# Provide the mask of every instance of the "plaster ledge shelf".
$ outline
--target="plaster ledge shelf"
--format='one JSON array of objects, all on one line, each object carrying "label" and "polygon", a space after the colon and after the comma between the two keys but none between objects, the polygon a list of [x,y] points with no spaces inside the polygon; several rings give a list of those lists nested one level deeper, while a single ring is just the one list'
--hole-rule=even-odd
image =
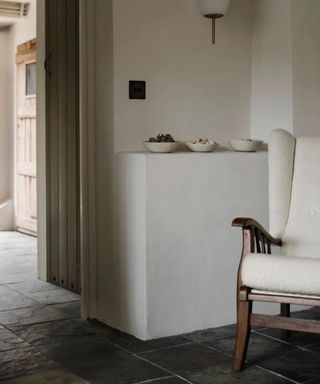
[{"label": "plaster ledge shelf", "polygon": [[211,156],[232,155],[239,155],[244,156],[263,155],[268,153],[268,151],[266,150],[261,150],[254,152],[239,152],[231,150],[226,149],[220,150],[222,149],[211,152],[202,152],[182,151],[178,151],[171,153],[157,153],[145,151],[129,151],[117,152],[116,155],[134,155],[157,156]]}]

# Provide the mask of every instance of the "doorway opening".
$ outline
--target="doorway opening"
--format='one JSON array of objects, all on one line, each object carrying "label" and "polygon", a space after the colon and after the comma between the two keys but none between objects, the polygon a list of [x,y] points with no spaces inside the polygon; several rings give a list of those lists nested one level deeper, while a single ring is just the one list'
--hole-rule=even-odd
[{"label": "doorway opening", "polygon": [[[0,292],[0,311],[21,310],[32,311],[35,306],[51,306],[49,312],[59,305],[70,306],[71,310],[80,313],[81,270],[80,255],[80,245],[79,123],[79,5],[77,0],[30,0],[21,4],[23,11],[11,17],[0,15],[0,47],[3,51],[0,56],[0,167]],[[39,6],[45,17],[44,28],[39,27]],[[1,2],[11,8],[21,3],[9,1]],[[8,305],[8,296],[12,296],[12,304]],[[43,308],[45,314],[50,308]]]},{"label": "doorway opening", "polygon": [[[36,0],[31,0],[27,3],[6,1],[1,2],[0,15],[0,47],[1,51],[0,68],[0,163],[0,263],[0,286],[3,291],[4,285],[9,284],[7,295],[19,284],[37,278],[37,169],[36,152],[37,148],[36,139],[37,130],[36,115],[36,55],[37,51],[36,28]],[[3,307],[4,303],[0,300],[1,311],[8,308]],[[17,300],[16,305],[21,306],[23,301]]]}]

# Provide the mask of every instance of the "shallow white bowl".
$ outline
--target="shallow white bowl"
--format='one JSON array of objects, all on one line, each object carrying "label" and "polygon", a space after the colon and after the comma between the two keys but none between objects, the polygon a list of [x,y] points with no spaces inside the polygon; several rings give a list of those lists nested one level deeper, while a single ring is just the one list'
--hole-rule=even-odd
[{"label": "shallow white bowl", "polygon": [[177,149],[178,145],[178,143],[176,142],[159,142],[161,143],[155,142],[150,142],[144,141],[143,143],[146,149],[151,152],[156,153],[169,153],[173,152]]},{"label": "shallow white bowl", "polygon": [[199,143],[195,144],[191,142],[187,142],[186,144],[191,151],[196,152],[211,152],[215,150],[219,145],[218,143],[207,144],[203,144]]},{"label": "shallow white bowl", "polygon": [[247,140],[244,139],[240,140],[230,140],[229,143],[230,147],[235,151],[242,152],[255,152],[260,146],[263,142],[264,141],[258,140]]}]

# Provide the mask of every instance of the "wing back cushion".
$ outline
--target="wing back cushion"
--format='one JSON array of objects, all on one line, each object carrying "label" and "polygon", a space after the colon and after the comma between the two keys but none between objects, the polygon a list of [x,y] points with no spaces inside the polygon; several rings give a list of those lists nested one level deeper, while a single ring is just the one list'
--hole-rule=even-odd
[{"label": "wing back cushion", "polygon": [[294,168],[292,185],[291,200],[287,225],[283,238],[284,245],[282,249],[282,253],[287,255],[299,257],[320,258],[320,138],[297,138],[294,161]]},{"label": "wing back cushion", "polygon": [[270,233],[276,238],[282,238],[286,230],[286,226],[288,221],[291,197],[293,173],[294,159],[296,140],[291,134],[283,130],[277,130],[272,133],[269,143],[269,198],[270,220]]}]

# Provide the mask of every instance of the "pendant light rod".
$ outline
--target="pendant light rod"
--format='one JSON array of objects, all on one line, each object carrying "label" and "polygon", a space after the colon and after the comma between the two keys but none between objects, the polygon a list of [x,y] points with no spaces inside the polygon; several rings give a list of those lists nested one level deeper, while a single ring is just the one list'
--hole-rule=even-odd
[{"label": "pendant light rod", "polygon": [[215,20],[217,19],[213,18],[212,19],[212,43],[214,46],[215,42],[215,23],[216,25]]},{"label": "pendant light rod", "polygon": [[215,44],[216,37],[215,26],[217,17],[218,18],[220,18],[224,16],[229,8],[230,0],[198,0],[201,14],[205,17],[208,18],[212,19],[212,44]]}]

